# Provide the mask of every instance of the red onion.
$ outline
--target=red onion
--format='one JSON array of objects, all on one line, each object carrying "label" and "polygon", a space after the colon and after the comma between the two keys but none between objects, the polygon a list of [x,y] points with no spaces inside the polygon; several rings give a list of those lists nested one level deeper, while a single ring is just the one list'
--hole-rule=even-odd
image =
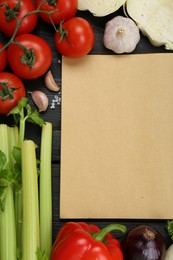
[{"label": "red onion", "polygon": [[124,256],[124,260],[163,260],[165,256],[166,246],[163,238],[161,234],[155,229],[151,227],[145,225],[141,225],[137,227],[130,230],[127,234],[122,242],[122,249]]}]

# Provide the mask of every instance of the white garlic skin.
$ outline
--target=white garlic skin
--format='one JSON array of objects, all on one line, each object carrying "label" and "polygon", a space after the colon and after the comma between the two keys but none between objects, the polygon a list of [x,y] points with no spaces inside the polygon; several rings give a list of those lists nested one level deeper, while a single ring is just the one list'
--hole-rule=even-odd
[{"label": "white garlic skin", "polygon": [[125,53],[129,53],[133,51],[140,40],[140,33],[139,29],[135,23],[132,19],[121,16],[117,16],[106,23],[105,28],[103,39],[104,46],[118,54]]},{"label": "white garlic skin", "polygon": [[47,95],[44,92],[36,90],[32,92],[31,91],[31,95],[34,102],[37,107],[38,107],[39,111],[39,112],[43,112],[47,110],[48,106],[48,99]]}]

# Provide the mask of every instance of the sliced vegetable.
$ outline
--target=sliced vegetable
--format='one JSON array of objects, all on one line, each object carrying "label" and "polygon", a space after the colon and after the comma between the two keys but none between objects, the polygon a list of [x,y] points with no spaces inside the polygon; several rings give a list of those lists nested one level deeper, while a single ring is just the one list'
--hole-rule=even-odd
[{"label": "sliced vegetable", "polygon": [[138,26],[142,33],[148,37],[151,43],[155,46],[159,46],[164,45],[167,50],[173,50],[173,18],[172,20],[173,14],[173,1],[171,0],[167,0],[165,3],[165,0],[144,0],[146,1],[141,0],[135,1],[137,0],[127,0],[125,5],[127,14],[128,15],[136,22]]},{"label": "sliced vegetable", "polygon": [[166,251],[166,252],[164,260],[172,260],[173,258],[173,244],[171,244]]},{"label": "sliced vegetable", "polygon": [[140,35],[138,27],[136,25],[132,19],[123,17],[124,16],[116,16],[116,17],[107,22],[105,28],[103,40],[105,47],[115,52],[116,53],[128,53],[133,51],[138,43],[140,39]]},{"label": "sliced vegetable", "polygon": [[126,235],[122,243],[122,247],[124,258],[124,260],[163,260],[165,256],[166,246],[163,238],[161,234],[155,229],[149,226],[144,225],[140,225],[130,230]]},{"label": "sliced vegetable", "polygon": [[78,3],[78,9],[81,10],[89,10],[95,16],[105,16],[114,12],[120,8],[125,2],[126,0],[91,0],[79,0]]}]

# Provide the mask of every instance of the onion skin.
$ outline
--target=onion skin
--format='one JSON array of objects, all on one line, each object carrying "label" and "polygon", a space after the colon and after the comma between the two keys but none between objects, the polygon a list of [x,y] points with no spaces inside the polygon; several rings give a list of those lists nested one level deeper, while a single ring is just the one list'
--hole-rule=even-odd
[{"label": "onion skin", "polygon": [[166,245],[162,236],[158,231],[151,227],[145,225],[141,225],[137,227],[130,230],[126,235],[123,241],[122,242],[122,249],[124,257],[124,260],[165,260]]}]

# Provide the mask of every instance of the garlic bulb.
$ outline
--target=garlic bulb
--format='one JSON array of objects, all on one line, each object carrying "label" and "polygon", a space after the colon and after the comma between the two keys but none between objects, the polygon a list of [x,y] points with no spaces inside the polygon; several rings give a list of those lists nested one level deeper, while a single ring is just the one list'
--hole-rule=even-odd
[{"label": "garlic bulb", "polygon": [[117,16],[106,23],[103,40],[104,46],[109,49],[119,54],[124,53],[129,53],[133,51],[138,43],[140,39],[140,34],[139,29],[132,19],[121,16]]},{"label": "garlic bulb", "polygon": [[31,95],[33,100],[37,107],[38,107],[40,113],[41,112],[46,111],[48,107],[48,98],[47,96],[44,92],[40,91],[36,91],[38,90],[31,92]]}]

